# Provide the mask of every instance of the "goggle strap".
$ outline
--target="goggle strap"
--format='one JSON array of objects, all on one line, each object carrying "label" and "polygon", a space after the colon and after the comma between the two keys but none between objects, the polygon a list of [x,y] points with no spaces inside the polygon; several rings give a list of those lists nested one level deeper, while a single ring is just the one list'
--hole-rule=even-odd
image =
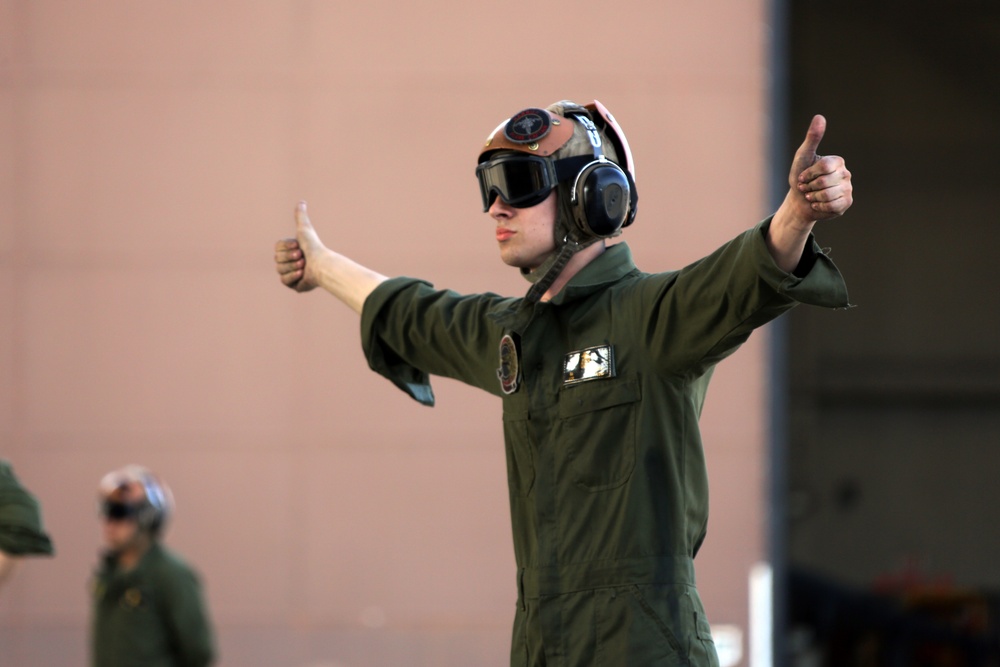
[{"label": "goggle strap", "polygon": [[555,161],[554,166],[557,182],[562,183],[574,180],[580,171],[588,164],[594,160],[593,156],[575,156]]}]

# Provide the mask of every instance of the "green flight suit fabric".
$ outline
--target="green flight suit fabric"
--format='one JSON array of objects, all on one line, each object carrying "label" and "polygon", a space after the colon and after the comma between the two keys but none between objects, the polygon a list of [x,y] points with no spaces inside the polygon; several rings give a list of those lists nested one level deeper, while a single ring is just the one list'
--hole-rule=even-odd
[{"label": "green flight suit fabric", "polygon": [[54,551],[52,541],[44,528],[40,505],[36,497],[21,484],[8,461],[0,460],[0,551],[13,556],[36,555],[52,555]]},{"label": "green flight suit fabric", "polygon": [[[709,485],[698,422],[713,366],[738,348],[754,330],[801,302],[827,307],[848,307],[847,291],[839,271],[812,240],[794,276],[776,267],[763,241],[769,218],[701,260],[678,271],[650,274],[637,270],[626,243],[615,244],[576,274],[552,301],[530,305],[520,299],[488,294],[464,296],[404,277],[383,282],[366,300],[362,314],[362,344],[370,366],[420,402],[433,406],[429,374],[453,378],[501,396],[519,602],[514,623],[511,665],[578,667],[594,665],[717,665],[717,658],[694,578],[693,559],[706,535]],[[600,345],[613,354],[614,377],[567,383],[566,355]],[[517,346],[518,387],[508,395],[501,388],[501,340],[508,334]]]},{"label": "green flight suit fabric", "polygon": [[112,558],[105,558],[93,579],[93,612],[91,637],[92,667],[205,667],[213,662],[215,657],[214,635],[206,609],[198,576],[179,556],[155,542],[134,569],[126,572],[119,570]]}]

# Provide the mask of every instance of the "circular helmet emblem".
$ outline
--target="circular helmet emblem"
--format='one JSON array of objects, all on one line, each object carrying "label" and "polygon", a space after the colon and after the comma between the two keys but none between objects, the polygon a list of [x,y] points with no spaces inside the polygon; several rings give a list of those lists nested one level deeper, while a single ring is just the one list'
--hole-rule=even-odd
[{"label": "circular helmet emblem", "polygon": [[521,111],[509,119],[504,128],[504,135],[510,142],[526,144],[537,141],[547,135],[552,126],[549,116],[544,110],[536,108],[529,108]]}]

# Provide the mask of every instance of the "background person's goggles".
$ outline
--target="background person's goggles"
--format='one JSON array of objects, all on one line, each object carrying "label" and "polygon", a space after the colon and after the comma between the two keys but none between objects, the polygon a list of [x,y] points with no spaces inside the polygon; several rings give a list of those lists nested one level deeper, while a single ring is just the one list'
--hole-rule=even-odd
[{"label": "background person's goggles", "polygon": [[516,208],[527,208],[540,204],[559,183],[573,178],[578,170],[594,158],[585,156],[569,158],[558,161],[537,156],[514,153],[501,153],[482,163],[476,169],[485,213],[498,195],[504,203]]},{"label": "background person's goggles", "polygon": [[139,513],[140,507],[135,505],[107,500],[101,504],[100,511],[101,516],[111,521],[119,521],[133,518]]}]

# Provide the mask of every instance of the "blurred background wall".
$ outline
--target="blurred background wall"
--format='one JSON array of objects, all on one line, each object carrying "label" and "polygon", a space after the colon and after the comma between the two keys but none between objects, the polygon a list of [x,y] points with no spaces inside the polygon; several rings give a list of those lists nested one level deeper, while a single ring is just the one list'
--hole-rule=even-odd
[{"label": "blurred background wall", "polygon": [[[616,114],[634,147],[641,201],[639,219],[625,237],[646,270],[680,268],[766,216],[767,25],[764,3],[636,2],[613,8],[605,3],[331,2],[71,2],[0,0],[0,328],[0,452],[40,498],[58,553],[52,561],[31,561],[0,597],[0,639],[5,667],[80,665],[85,661],[89,577],[99,546],[93,493],[102,473],[130,461],[149,465],[172,485],[179,508],[165,540],[201,571],[220,641],[222,666],[505,665],[516,594],[498,400],[437,379],[438,407],[423,408],[368,370],[360,352],[357,316],[325,294],[295,295],[279,284],[272,265],[274,240],[293,233],[293,206],[303,198],[325,242],[383,273],[418,276],[457,290],[523,294],[528,284],[498,261],[491,225],[481,211],[473,171],[477,147],[498,122],[525,106],[598,98]],[[713,487],[711,530],[697,567],[711,621],[747,631],[749,568],[764,557],[765,337],[764,332],[718,371],[704,419]]]},{"label": "blurred background wall", "polygon": [[[296,295],[280,285],[271,264],[274,240],[293,233],[293,204],[303,198],[325,243],[386,274],[418,276],[457,290],[523,294],[527,284],[499,261],[472,175],[475,151],[489,131],[517,109],[564,99],[604,101],[626,129],[637,164],[640,214],[624,236],[645,270],[680,268],[769,214],[812,113],[826,113],[830,125],[821,152],[845,154],[860,191],[849,218],[820,228],[820,244],[832,246],[859,308],[835,313],[802,310],[758,333],[716,372],[702,421],[713,493],[709,536],[696,562],[700,589],[730,665],[750,665],[750,574],[757,562],[776,562],[781,592],[788,572],[818,572],[847,591],[866,590],[916,559],[935,571],[960,571],[963,585],[980,591],[996,583],[993,536],[981,520],[995,511],[995,280],[990,257],[996,217],[979,180],[996,145],[996,11],[984,0],[962,0],[955,14],[908,14],[898,1],[872,13],[860,4],[681,2],[575,3],[213,2],[0,0],[0,453],[42,501],[58,556],[29,562],[0,594],[0,665],[18,667],[85,664],[90,577],[99,546],[93,492],[102,473],[131,461],[151,466],[172,485],[179,507],[166,541],[201,572],[220,642],[221,666],[505,665],[516,593],[498,400],[448,381],[435,379],[438,406],[423,408],[368,370],[360,352],[357,316],[325,294]],[[806,648],[790,658],[780,598],[777,659],[816,665],[824,629],[792,608],[786,616]],[[923,393],[891,422],[866,412],[876,387]],[[959,409],[971,381],[982,429],[974,439],[954,427],[969,420],[953,411],[928,425],[941,394]],[[947,525],[961,541],[921,539]]]}]

